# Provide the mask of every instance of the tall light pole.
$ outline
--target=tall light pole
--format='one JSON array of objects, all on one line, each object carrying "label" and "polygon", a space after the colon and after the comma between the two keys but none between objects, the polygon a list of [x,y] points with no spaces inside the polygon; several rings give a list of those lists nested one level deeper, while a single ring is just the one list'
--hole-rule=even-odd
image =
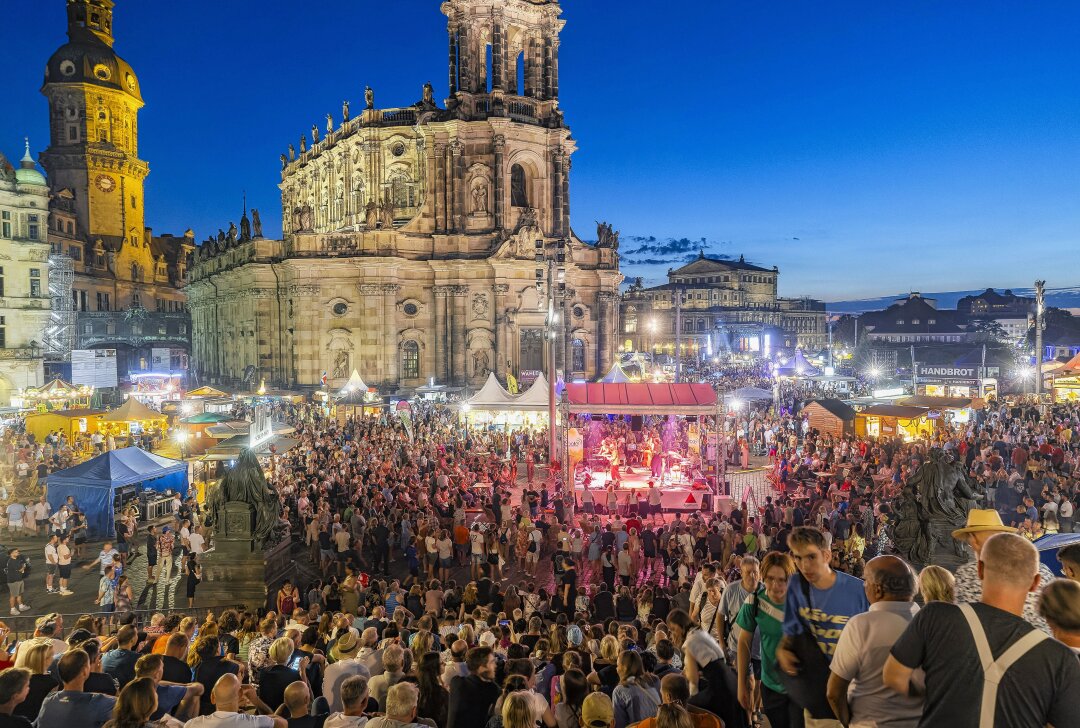
[{"label": "tall light pole", "polygon": [[[535,259],[538,266],[536,270],[536,284],[538,293],[543,293],[546,278],[547,313],[545,322],[548,346],[548,361],[549,431],[548,436],[549,456],[549,471],[555,459],[557,448],[556,423],[556,343],[558,339],[558,316],[555,297],[565,294],[565,263],[566,239],[559,239],[556,244],[554,253],[549,255],[543,239],[536,239],[535,244]],[[540,267],[546,263],[546,268]]]},{"label": "tall light pole", "polygon": [[1036,305],[1035,334],[1035,360],[1034,365],[1035,377],[1034,390],[1037,397],[1041,396],[1043,383],[1042,370],[1042,358],[1045,299],[1045,281],[1038,279],[1035,283]]},{"label": "tall light pole", "polygon": [[682,332],[681,319],[681,315],[682,293],[681,289],[677,288],[672,291],[675,313],[675,327],[676,331],[675,342],[675,383],[681,383],[681,336]]}]

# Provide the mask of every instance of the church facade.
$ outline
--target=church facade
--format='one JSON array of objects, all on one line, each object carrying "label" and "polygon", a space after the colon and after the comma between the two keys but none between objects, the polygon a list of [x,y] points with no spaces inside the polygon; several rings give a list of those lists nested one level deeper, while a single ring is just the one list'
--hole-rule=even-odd
[{"label": "church facade", "polygon": [[[620,275],[616,235],[606,234],[596,246],[583,243],[570,228],[570,161],[576,147],[559,106],[559,35],[564,23],[555,0],[447,0],[441,7],[448,20],[449,96],[440,107],[430,84],[423,85],[418,102],[401,108],[378,108],[370,87],[359,110],[344,104],[337,119],[329,114],[281,155],[282,240],[263,239],[260,221],[247,219],[201,244],[195,255],[187,288],[193,320],[193,355],[202,380],[226,383],[256,374],[281,386],[318,386],[325,374],[331,385],[343,383],[353,369],[386,392],[415,388],[430,381],[457,386],[481,384],[487,375],[545,370],[547,346],[554,346],[558,367],[567,378],[593,377],[610,367],[616,343]],[[546,265],[538,258],[564,260],[556,306],[561,315],[550,333],[546,323]]]}]

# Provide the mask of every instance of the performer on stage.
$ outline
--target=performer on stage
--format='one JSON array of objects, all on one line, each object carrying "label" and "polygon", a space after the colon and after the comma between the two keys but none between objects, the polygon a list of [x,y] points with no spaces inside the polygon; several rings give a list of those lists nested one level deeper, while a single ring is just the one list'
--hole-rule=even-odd
[{"label": "performer on stage", "polygon": [[619,468],[619,457],[616,450],[612,455],[610,463],[610,478],[612,482],[617,484],[621,483],[621,476]]},{"label": "performer on stage", "polygon": [[659,479],[662,477],[664,470],[664,461],[665,457],[663,452],[657,452],[652,456],[651,469],[653,477]]}]

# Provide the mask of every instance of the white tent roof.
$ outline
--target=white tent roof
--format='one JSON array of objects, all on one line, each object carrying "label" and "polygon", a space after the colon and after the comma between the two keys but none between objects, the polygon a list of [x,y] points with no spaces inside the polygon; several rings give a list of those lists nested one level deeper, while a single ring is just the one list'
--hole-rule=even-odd
[{"label": "white tent roof", "polygon": [[618,362],[615,362],[607,374],[602,379],[598,380],[603,383],[628,383],[632,381]]},{"label": "white tent roof", "polygon": [[515,408],[523,410],[545,410],[548,408],[550,399],[549,394],[549,382],[541,372],[527,391],[515,398],[516,399]]},{"label": "white tent roof", "polygon": [[356,391],[365,392],[368,390],[368,386],[363,380],[356,369],[354,369],[346,384],[337,392],[336,397],[342,397]]},{"label": "white tent roof", "polygon": [[743,387],[731,391],[728,395],[729,398],[739,399],[748,401],[761,400],[773,400],[773,392],[762,388],[752,387]]},{"label": "white tent roof", "polygon": [[516,398],[505,390],[499,383],[494,373],[491,372],[482,388],[474,395],[467,400],[471,408],[483,410],[503,410],[514,409]]}]

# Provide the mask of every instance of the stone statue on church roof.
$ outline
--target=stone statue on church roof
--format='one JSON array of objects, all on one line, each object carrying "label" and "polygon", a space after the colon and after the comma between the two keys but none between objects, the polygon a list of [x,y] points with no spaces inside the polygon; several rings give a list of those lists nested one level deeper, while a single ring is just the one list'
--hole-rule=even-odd
[{"label": "stone statue on church roof", "polygon": [[370,86],[366,86],[365,91],[365,101],[367,109],[374,109],[374,91]]},{"label": "stone statue on church roof", "polygon": [[254,208],[252,210],[252,222],[255,238],[263,238],[263,230],[260,215],[258,209]]}]

